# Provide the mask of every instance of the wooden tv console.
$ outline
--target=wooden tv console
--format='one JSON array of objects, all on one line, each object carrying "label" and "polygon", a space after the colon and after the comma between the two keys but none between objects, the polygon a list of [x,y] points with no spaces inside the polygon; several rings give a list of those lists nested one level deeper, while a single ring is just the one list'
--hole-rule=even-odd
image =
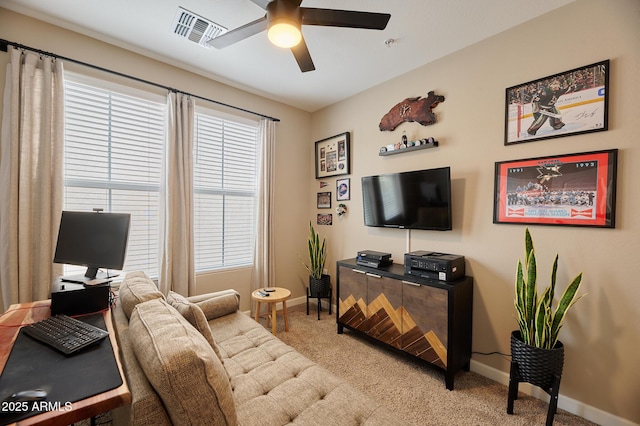
[{"label": "wooden tv console", "polygon": [[453,282],[426,279],[405,275],[403,265],[395,264],[386,267],[376,268],[357,265],[356,259],[337,261],[337,333],[342,334],[345,327],[366,335],[385,345],[409,354],[444,370],[446,389],[453,390],[455,373],[461,369],[469,371],[471,355],[472,331],[473,277],[465,277]]}]

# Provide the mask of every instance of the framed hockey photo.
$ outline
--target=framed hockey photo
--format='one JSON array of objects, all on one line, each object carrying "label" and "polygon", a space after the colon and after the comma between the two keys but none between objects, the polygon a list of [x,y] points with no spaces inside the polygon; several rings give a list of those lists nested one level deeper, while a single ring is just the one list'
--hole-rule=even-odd
[{"label": "framed hockey photo", "polygon": [[340,175],[346,175],[350,174],[350,136],[349,131],[341,134],[324,139],[315,143],[315,175],[316,179]]},{"label": "framed hockey photo", "polygon": [[530,142],[592,132],[608,130],[608,100],[610,65],[609,60],[600,62],[514,86],[506,89],[505,128],[505,145]]},{"label": "framed hockey photo", "polygon": [[615,228],[615,218],[617,161],[618,149],[535,158],[495,163],[494,206],[494,223],[583,226],[590,227]]}]

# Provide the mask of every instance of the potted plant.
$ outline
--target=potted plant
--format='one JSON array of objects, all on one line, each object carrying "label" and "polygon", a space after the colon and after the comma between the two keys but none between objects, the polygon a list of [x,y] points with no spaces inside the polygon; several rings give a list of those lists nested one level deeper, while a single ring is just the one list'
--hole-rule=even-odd
[{"label": "potted plant", "polygon": [[527,382],[540,387],[551,395],[547,424],[553,421],[557,405],[557,398],[564,359],[564,347],[558,339],[558,335],[568,311],[583,295],[577,296],[582,280],[582,273],[578,274],[564,291],[557,305],[553,306],[556,287],[556,278],[558,263],[558,255],[556,254],[552,269],[550,286],[549,284],[539,296],[537,288],[537,266],[535,252],[531,235],[527,227],[525,234],[525,261],[518,260],[515,288],[515,305],[519,329],[511,334],[511,351],[512,355],[508,405],[507,410],[508,414],[513,414],[513,400],[517,398],[518,382]]},{"label": "potted plant", "polygon": [[323,238],[321,243],[319,236],[314,229],[310,221],[309,226],[310,233],[308,240],[308,244],[309,266],[303,262],[303,264],[309,273],[309,288],[311,297],[326,296],[329,294],[330,286],[330,276],[323,273],[327,254],[326,239]]}]

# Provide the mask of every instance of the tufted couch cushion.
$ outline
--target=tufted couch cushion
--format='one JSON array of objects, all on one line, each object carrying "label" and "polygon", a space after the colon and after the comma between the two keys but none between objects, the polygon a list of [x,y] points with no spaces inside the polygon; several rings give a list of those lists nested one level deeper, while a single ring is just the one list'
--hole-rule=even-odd
[{"label": "tufted couch cushion", "polygon": [[200,424],[233,425],[237,424],[235,405],[227,374],[221,362],[203,336],[188,323],[178,312],[162,299],[155,299],[136,305],[130,319],[130,331],[137,338],[132,341],[133,349],[147,377],[161,398],[173,424],[196,425]]},{"label": "tufted couch cushion", "polygon": [[238,415],[238,424],[244,426],[265,425],[265,413],[269,413],[268,425],[285,425],[293,422],[306,425],[398,425],[402,423],[383,406],[300,354],[267,331],[244,313],[236,312],[209,322],[231,382]]},{"label": "tufted couch cushion", "polygon": [[[124,301],[122,295],[113,312],[114,326],[122,354],[123,366],[132,397],[132,403],[113,411],[113,425],[212,425],[237,424],[241,426],[265,425],[276,426],[289,424],[312,425],[333,425],[398,426],[403,424],[396,415],[374,400],[298,353],[244,313],[239,311],[239,294],[233,290],[188,297],[188,304],[181,300],[187,317],[196,311],[198,327],[202,327],[202,313],[206,319],[214,342],[219,351],[219,358],[201,333],[168,303],[151,280],[142,273],[128,274],[121,288],[125,290]],[[192,310],[194,303],[201,310]],[[130,310],[131,320],[124,312]]]}]

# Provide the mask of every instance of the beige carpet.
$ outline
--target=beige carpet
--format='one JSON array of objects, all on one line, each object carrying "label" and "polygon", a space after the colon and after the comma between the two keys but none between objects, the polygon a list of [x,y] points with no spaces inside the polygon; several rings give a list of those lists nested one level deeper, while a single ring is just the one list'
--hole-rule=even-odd
[{"label": "beige carpet", "polygon": [[[445,388],[444,375],[441,371],[370,342],[347,330],[341,336],[336,333],[335,312],[330,316],[325,309],[318,322],[315,304],[311,304],[310,315],[306,316],[306,305],[299,305],[288,309],[290,331],[285,333],[282,315],[278,315],[278,337],[304,355],[373,397],[384,403],[404,420],[415,425],[545,425],[548,403],[521,393],[515,402],[513,415],[506,414],[507,387],[472,372],[458,372],[455,377],[455,391],[449,391]],[[559,409],[554,418],[554,425],[591,425],[595,424]]]}]

